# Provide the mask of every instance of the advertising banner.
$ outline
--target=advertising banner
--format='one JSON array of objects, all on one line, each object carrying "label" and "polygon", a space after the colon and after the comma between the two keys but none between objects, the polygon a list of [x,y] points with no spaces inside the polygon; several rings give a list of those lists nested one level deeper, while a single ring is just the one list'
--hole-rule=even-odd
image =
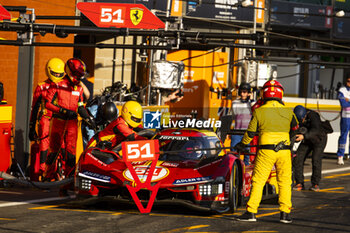
[{"label": "advertising banner", "polygon": [[344,39],[350,38],[350,29],[349,31],[350,25],[350,13],[346,12],[344,17],[338,17],[334,18],[334,24],[333,37],[337,38]]},{"label": "advertising banner", "polygon": [[81,2],[77,4],[77,8],[98,27],[105,27],[128,28],[151,29],[157,29],[164,28],[165,24],[147,8],[141,4],[98,3],[85,2]]},{"label": "advertising banner", "polygon": [[186,14],[187,16],[213,19],[229,21],[248,21],[253,22],[254,11],[252,7],[245,8],[238,5],[238,0],[208,0],[199,4],[189,1],[187,4]]},{"label": "advertising banner", "polygon": [[326,30],[329,26],[330,22],[329,17],[324,17],[327,13],[327,6],[310,4],[292,2],[280,1],[273,0],[271,3],[271,14],[270,21],[272,25],[283,25],[290,26],[307,28],[311,28],[314,30]]}]

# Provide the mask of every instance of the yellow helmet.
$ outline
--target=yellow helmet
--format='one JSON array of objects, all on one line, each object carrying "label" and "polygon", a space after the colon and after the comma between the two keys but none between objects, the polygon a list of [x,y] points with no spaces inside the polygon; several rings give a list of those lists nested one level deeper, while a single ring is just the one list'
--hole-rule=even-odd
[{"label": "yellow helmet", "polygon": [[51,58],[47,63],[46,68],[46,72],[51,81],[56,82],[60,81],[64,76],[64,70],[65,64],[61,59],[57,58]]},{"label": "yellow helmet", "polygon": [[121,113],[122,118],[126,121],[127,124],[133,128],[134,128],[138,127],[141,123],[143,114],[143,111],[141,106],[138,102],[134,101],[129,101],[125,103],[122,108]]}]

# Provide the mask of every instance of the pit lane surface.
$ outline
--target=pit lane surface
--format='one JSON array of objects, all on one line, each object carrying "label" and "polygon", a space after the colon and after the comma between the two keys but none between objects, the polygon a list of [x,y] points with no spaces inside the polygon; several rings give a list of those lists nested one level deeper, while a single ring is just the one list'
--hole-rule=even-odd
[{"label": "pit lane surface", "polygon": [[[293,224],[279,224],[279,212],[276,200],[265,201],[261,204],[258,215],[258,223],[237,222],[234,218],[244,212],[244,208],[239,208],[238,213],[232,214],[214,215],[209,213],[196,211],[177,205],[172,206],[166,205],[154,206],[151,214],[140,214],[135,206],[121,203],[111,200],[97,201],[93,199],[88,201],[77,201],[72,197],[58,198],[58,190],[45,191],[34,189],[16,187],[0,188],[0,232],[350,232],[350,161],[346,161],[345,166],[337,166],[334,159],[323,159],[323,177],[321,183],[321,192],[301,191],[293,191]],[[307,159],[305,167],[306,180],[310,178],[309,173],[311,169],[311,161]],[[310,181],[306,181],[306,188],[310,187]]]}]

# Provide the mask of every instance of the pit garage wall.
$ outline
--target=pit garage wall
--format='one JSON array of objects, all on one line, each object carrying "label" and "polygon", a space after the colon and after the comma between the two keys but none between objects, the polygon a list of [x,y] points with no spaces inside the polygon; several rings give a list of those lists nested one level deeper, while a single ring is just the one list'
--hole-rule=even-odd
[{"label": "pit garage wall", "polygon": [[206,51],[191,51],[183,50],[170,53],[168,53],[167,58],[168,61],[179,61],[183,60],[185,65],[185,70],[184,99],[174,104],[170,104],[170,112],[175,113],[180,113],[188,116],[192,110],[197,110],[197,117],[212,118],[218,119],[219,117],[227,112],[231,105],[231,100],[226,98],[225,96],[218,96],[218,94],[210,91],[210,86],[215,90],[221,90],[228,87],[227,83],[228,81],[228,53],[224,52],[217,52],[209,53]]},{"label": "pit garage wall", "polygon": [[[331,84],[333,69],[320,69],[320,84],[322,84],[323,88],[327,88],[329,90],[331,86]],[[333,88],[336,88],[339,82],[343,84],[344,76],[344,69],[335,69],[334,79],[333,84]],[[337,95],[335,91],[333,94],[333,98],[335,99]],[[323,98],[322,96],[321,98]],[[328,96],[327,97],[328,99]]]},{"label": "pit garage wall", "polygon": [[[277,80],[280,81],[284,88],[284,92],[286,94],[284,95],[297,97],[299,92],[299,86],[302,81],[301,81],[299,77],[300,69],[300,65],[297,63],[276,62],[275,62],[272,62],[277,65],[277,71],[278,77],[277,75]],[[293,75],[294,73],[294,76],[290,76]]]},{"label": "pit garage wall", "polygon": [[[285,90],[285,96],[294,97],[303,96],[303,93],[301,91],[301,86],[305,84],[303,78],[308,78],[307,82],[309,87],[307,93],[307,97],[312,98],[316,98],[315,89],[315,85],[318,83],[325,89],[329,90],[331,86],[333,69],[320,66],[317,72],[308,73],[312,75],[309,76],[301,68],[301,65],[297,63],[285,62],[269,62],[277,65],[277,71],[278,75],[277,80],[282,83]],[[333,88],[336,89],[338,82],[343,83],[344,78],[344,69],[335,69],[334,79],[333,84]],[[320,98],[329,99],[328,94],[325,94],[323,97],[320,92]],[[335,99],[336,99],[336,92],[334,92],[330,99]],[[281,60],[284,58],[278,58]],[[318,80],[319,82],[313,81]],[[277,59],[275,56],[274,59]]]}]

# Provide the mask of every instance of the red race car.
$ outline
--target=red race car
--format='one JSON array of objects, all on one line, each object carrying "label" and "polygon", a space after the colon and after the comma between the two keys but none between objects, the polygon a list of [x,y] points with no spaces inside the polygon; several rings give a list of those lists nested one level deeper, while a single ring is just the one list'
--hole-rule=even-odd
[{"label": "red race car", "polygon": [[[245,166],[236,154],[227,151],[215,133],[209,130],[187,129],[165,129],[156,134],[153,138],[159,140],[160,154],[152,177],[151,184],[160,183],[155,202],[177,202],[194,207],[218,212],[235,211],[238,206],[243,203],[250,193],[250,183],[253,165]],[[132,201],[132,198],[126,186],[134,184],[134,179],[124,161],[120,152],[121,148],[117,146],[114,150],[103,150],[99,148],[88,148],[81,156],[76,168],[75,179],[75,188],[77,196],[113,196],[119,199]],[[150,165],[149,161],[142,162],[131,162],[141,182]],[[150,191],[142,188],[137,194],[142,203],[150,199]]]}]

